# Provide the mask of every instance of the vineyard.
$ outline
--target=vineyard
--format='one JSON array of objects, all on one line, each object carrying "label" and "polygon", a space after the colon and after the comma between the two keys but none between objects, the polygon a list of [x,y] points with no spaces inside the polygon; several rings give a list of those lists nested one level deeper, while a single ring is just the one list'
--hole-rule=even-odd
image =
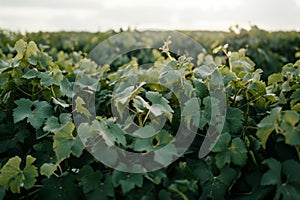
[{"label": "vineyard", "polygon": [[[118,48],[105,47],[106,54],[96,62],[90,55],[98,44],[118,34],[135,31],[125,30],[93,33],[85,32],[22,33],[0,30],[0,189],[0,200],[27,199],[59,200],[80,199],[94,200],[113,199],[173,200],[178,199],[190,200],[197,199],[277,199],[289,200],[300,199],[300,32],[267,32],[254,26],[249,30],[240,29],[227,32],[189,31],[180,32],[202,45],[201,51],[194,49],[188,41],[175,41],[174,37],[164,39],[159,42],[151,40],[151,31],[138,38],[148,45],[157,47],[131,51],[111,61],[109,56],[138,43],[138,39],[131,35],[124,43],[107,43]],[[135,162],[118,153],[113,147],[141,155],[147,162],[141,167],[133,165],[136,173],[131,173],[125,162]],[[211,135],[210,128],[214,117],[223,115],[224,120],[218,137]],[[199,151],[209,137],[216,137],[215,142],[206,154],[199,158]],[[126,108],[128,116],[136,125],[132,136],[125,131],[128,124],[124,115]],[[183,151],[183,145],[176,149],[170,144],[176,140],[190,140],[187,150]],[[172,45],[182,46],[181,42],[188,48],[177,52],[171,51]],[[223,101],[220,93],[210,91],[213,86],[225,94]],[[155,153],[168,146],[163,155]],[[172,85],[180,87],[180,91],[172,90]],[[176,138],[180,129],[183,136]],[[216,73],[222,79],[214,80]],[[117,118],[126,125],[119,125]],[[100,137],[96,130],[101,130]]]}]

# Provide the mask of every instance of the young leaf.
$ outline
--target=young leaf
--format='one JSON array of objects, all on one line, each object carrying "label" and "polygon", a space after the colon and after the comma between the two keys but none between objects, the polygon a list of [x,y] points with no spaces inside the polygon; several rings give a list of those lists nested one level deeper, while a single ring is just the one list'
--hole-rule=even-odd
[{"label": "young leaf", "polygon": [[72,133],[74,132],[75,126],[72,122],[69,122],[56,132],[53,138],[54,140],[53,144],[53,148],[57,158],[58,163],[65,159],[69,157],[71,153],[76,156],[79,157],[81,154],[84,147],[79,137],[74,137]]},{"label": "young leaf", "polygon": [[10,189],[12,193],[20,193],[20,187],[25,187],[23,188],[30,189],[34,185],[36,181],[36,177],[38,176],[37,168],[33,165],[32,166],[33,162],[37,159],[29,155],[26,158],[26,164],[24,169],[22,170],[20,169],[21,159],[20,157],[16,156],[12,158],[10,158],[0,171],[0,185],[3,185],[6,189]]},{"label": "young leaf", "polygon": [[24,56],[26,49],[27,43],[23,40],[21,39],[17,41],[14,47],[14,48],[17,52],[17,54],[14,59],[17,60],[22,59]]},{"label": "young leaf", "polygon": [[86,117],[90,118],[91,116],[90,112],[89,111],[89,110],[84,107],[85,103],[83,99],[82,98],[78,96],[75,101],[75,111],[82,114]]},{"label": "young leaf", "polygon": [[52,163],[45,163],[41,166],[40,170],[40,174],[43,175],[47,176],[49,179],[50,177],[57,169],[57,165],[56,165]]}]

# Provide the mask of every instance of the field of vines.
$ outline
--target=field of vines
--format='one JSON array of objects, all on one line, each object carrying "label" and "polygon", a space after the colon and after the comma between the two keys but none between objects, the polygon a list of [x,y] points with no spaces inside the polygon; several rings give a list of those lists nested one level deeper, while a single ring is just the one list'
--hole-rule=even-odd
[{"label": "field of vines", "polygon": [[[291,200],[300,199],[300,32],[267,32],[254,26],[249,30],[239,29],[226,32],[192,31],[181,31],[203,46],[203,51],[195,53],[194,49],[185,49],[177,54],[168,50],[176,41],[166,38],[156,45],[162,48],[151,48],[132,51],[120,56],[112,62],[106,63],[105,55],[101,60],[102,66],[90,59],[88,55],[99,43],[120,32],[134,32],[126,30],[91,33],[87,32],[48,32],[22,33],[0,30],[0,200],[78,200],[132,199],[153,200],[233,199],[238,200],[262,199]],[[210,137],[209,127],[215,107],[222,104],[210,95],[212,71],[207,67],[213,65],[222,77],[225,109],[224,125],[220,134],[206,156],[199,158],[199,150],[206,139]],[[154,161],[153,166],[144,166],[145,173],[131,173],[117,169],[126,168],[121,164],[122,156],[113,151],[106,151],[104,147],[88,147],[96,139],[103,140],[108,147],[115,146],[126,151],[139,153],[144,156],[151,155]],[[187,136],[194,133],[194,138],[186,151],[175,161],[167,165],[172,149],[163,156],[154,152],[166,146],[175,138],[182,120],[186,123],[182,130]],[[182,106],[168,86],[178,79],[182,83],[183,91],[187,99],[192,98],[197,105],[196,112],[188,102]],[[116,122],[116,115],[122,117],[125,107],[129,110],[130,119],[140,128],[131,135],[126,133],[126,128]],[[137,42],[133,36],[114,49],[107,48],[108,55]],[[106,155],[106,164],[95,158],[93,152],[100,152]],[[155,127],[160,125],[160,119],[164,119],[164,124],[157,132]],[[154,166],[165,166],[153,171],[146,170]],[[152,63],[152,67],[140,69],[143,64]],[[87,98],[89,91],[94,91],[92,100]],[[196,132],[189,131],[191,124],[197,127]],[[80,94],[73,92],[76,87],[83,89]],[[151,43],[150,37],[144,36],[143,40]],[[93,110],[88,107],[89,101],[93,101]],[[82,77],[84,73],[90,73],[90,78]],[[94,136],[99,128],[101,135]],[[117,96],[112,96],[116,91],[120,91]],[[85,133],[79,138],[80,131]],[[141,84],[141,80],[149,82]]]}]

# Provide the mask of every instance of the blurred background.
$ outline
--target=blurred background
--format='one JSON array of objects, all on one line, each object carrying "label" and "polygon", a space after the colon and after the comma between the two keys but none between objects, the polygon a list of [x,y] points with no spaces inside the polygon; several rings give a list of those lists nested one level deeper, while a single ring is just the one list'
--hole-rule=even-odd
[{"label": "blurred background", "polygon": [[50,1],[40,0],[0,0],[0,28],[15,31],[59,31],[63,30],[70,31],[105,31],[110,29],[119,30],[119,28],[127,29],[128,27],[139,30],[148,29],[166,29],[189,30],[227,30],[231,26],[238,24],[242,27],[247,29],[252,25],[256,25],[263,29],[272,31],[279,30],[300,30],[300,0],[212,0],[210,1],[204,0],[127,0],[54,0]]}]

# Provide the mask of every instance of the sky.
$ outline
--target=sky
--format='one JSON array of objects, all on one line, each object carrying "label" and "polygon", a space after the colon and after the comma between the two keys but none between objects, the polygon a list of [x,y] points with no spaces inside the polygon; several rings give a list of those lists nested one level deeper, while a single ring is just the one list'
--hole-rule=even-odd
[{"label": "sky", "polygon": [[300,31],[300,0],[0,0],[0,29],[7,29],[15,31],[58,31],[62,30],[71,31],[104,31],[110,29],[119,30],[119,28],[127,29],[129,27],[141,30],[148,29],[161,29],[166,30],[170,29],[183,30],[221,30],[226,31],[231,26],[238,24],[239,26],[247,29],[252,25],[256,25],[260,28],[273,31],[276,30],[296,30]]}]

